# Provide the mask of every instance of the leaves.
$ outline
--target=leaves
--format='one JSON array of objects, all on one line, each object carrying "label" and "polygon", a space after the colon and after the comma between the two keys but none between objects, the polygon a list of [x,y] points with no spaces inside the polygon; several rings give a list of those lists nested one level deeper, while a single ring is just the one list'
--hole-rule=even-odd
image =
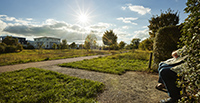
[{"label": "leaves", "polygon": [[117,35],[112,31],[114,30],[112,30],[108,31],[104,32],[102,39],[104,44],[104,45],[108,45],[109,46],[113,44],[116,44],[117,42]]},{"label": "leaves", "polygon": [[192,102],[196,103],[200,101],[200,95],[199,97],[200,91],[200,65],[199,67],[200,59],[200,29],[199,31],[200,23],[200,1],[198,0],[188,0],[186,4],[188,6],[185,8],[185,12],[191,14],[186,19],[183,25],[182,31],[183,35],[180,40],[182,41],[180,45],[180,46],[185,45],[187,48],[186,52],[184,52],[184,55],[189,55],[188,59],[186,61],[187,65],[183,68],[183,72],[178,74],[182,77],[182,81],[178,81],[179,86],[181,86],[183,87],[185,91],[183,91],[182,98],[180,102],[192,103]]}]

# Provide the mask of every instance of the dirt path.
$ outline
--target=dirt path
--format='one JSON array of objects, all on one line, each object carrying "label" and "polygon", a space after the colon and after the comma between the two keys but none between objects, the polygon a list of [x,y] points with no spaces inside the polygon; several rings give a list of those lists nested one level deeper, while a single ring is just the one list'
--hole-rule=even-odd
[{"label": "dirt path", "polygon": [[168,97],[166,93],[159,91],[154,88],[157,82],[158,77],[159,76],[140,72],[128,72],[122,75],[118,75],[103,73],[96,72],[84,70],[61,67],[60,67],[55,64],[58,64],[67,62],[71,62],[85,59],[89,59],[94,58],[99,56],[91,56],[87,57],[83,57],[73,58],[58,60],[47,61],[31,63],[24,64],[20,64],[9,66],[1,66],[0,69],[0,73],[3,72],[16,70],[20,69],[24,69],[30,67],[36,67],[54,71],[73,76],[81,78],[89,79],[91,80],[103,82],[105,84],[106,88],[104,92],[98,96],[97,100],[101,103],[156,103],[161,99],[166,98]]}]

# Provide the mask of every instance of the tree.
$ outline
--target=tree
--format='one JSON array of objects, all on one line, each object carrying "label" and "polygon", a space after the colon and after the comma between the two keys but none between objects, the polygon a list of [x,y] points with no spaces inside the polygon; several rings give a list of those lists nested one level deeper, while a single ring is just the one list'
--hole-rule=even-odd
[{"label": "tree", "polygon": [[55,43],[53,43],[53,49],[56,49],[57,48],[57,44]]},{"label": "tree", "polygon": [[114,30],[112,30],[104,32],[102,39],[104,44],[105,45],[109,46],[109,47],[114,44],[117,44],[117,35],[112,31]]},{"label": "tree", "polygon": [[68,49],[67,40],[65,39],[61,41],[63,42],[61,43],[60,44],[60,48],[63,49]]},{"label": "tree", "polygon": [[73,42],[68,46],[72,49],[75,49],[77,46],[75,42]]},{"label": "tree", "polygon": [[131,45],[129,44],[125,46],[126,51],[127,50],[130,50],[131,49]]},{"label": "tree", "polygon": [[7,45],[17,45],[18,43],[18,39],[16,38],[10,37],[12,36],[6,36],[8,37],[4,37],[6,38],[2,40],[2,43],[5,43]]},{"label": "tree", "polygon": [[3,52],[7,53],[12,52],[22,51],[23,50],[23,46],[19,43],[18,44],[18,39],[16,38],[10,37],[12,36],[7,36],[6,38],[2,40],[2,43],[0,43],[1,45],[1,51],[0,49],[1,53],[5,53]]},{"label": "tree", "polygon": [[157,32],[159,28],[172,25],[177,25],[179,22],[179,18],[178,11],[174,13],[174,11],[172,11],[169,7],[168,11],[164,12],[163,13],[162,11],[160,16],[156,15],[158,16],[153,16],[149,22],[150,23],[148,27],[150,31],[149,34],[151,38],[154,38],[156,34],[156,32]]},{"label": "tree", "polygon": [[149,38],[148,38],[146,39],[141,42],[140,41],[139,48],[139,49],[146,50],[150,50],[148,51],[153,50],[153,40]]},{"label": "tree", "polygon": [[177,75],[179,75],[183,78],[178,81],[179,86],[183,88],[184,92],[182,92],[182,97],[181,101],[185,103],[199,103],[200,99],[200,63],[199,65],[200,61],[200,29],[199,31],[200,23],[200,1],[198,0],[188,0],[186,4],[188,6],[184,9],[186,13],[190,13],[188,17],[185,20],[184,25],[182,29],[182,33],[181,42],[180,46],[181,46],[185,45],[187,49],[186,52],[183,53],[183,55],[188,55],[188,59],[184,62],[186,62],[186,64],[183,68],[182,72]]},{"label": "tree", "polygon": [[119,46],[119,49],[123,49],[125,47],[126,43],[123,41],[121,41],[118,46]]},{"label": "tree", "polygon": [[133,38],[130,44],[132,50],[133,49],[138,49],[139,44],[141,39],[137,38]]},{"label": "tree", "polygon": [[86,49],[90,49],[95,48],[97,41],[96,43],[97,39],[95,35],[91,33],[92,34],[87,35],[86,39],[85,37],[85,42],[84,46]]}]

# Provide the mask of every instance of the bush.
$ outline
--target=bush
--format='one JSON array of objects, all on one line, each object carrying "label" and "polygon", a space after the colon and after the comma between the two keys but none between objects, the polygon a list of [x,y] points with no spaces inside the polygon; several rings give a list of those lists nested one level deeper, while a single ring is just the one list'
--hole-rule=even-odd
[{"label": "bush", "polygon": [[4,53],[5,52],[6,44],[4,43],[0,43],[0,53]]},{"label": "bush", "polygon": [[18,43],[16,47],[16,50],[22,51],[23,50],[23,46],[22,45]]},{"label": "bush", "polygon": [[191,103],[199,103],[200,99],[200,63],[200,58],[199,60],[200,54],[200,29],[199,31],[200,23],[200,17],[199,12],[200,8],[200,4],[199,0],[188,0],[186,4],[187,4],[187,7],[185,8],[185,12],[190,14],[184,23],[184,25],[182,29],[183,35],[181,38],[181,42],[182,41],[180,45],[185,45],[187,48],[187,52],[186,50],[185,55],[188,55],[188,59],[186,61],[187,66],[183,67],[183,72],[178,74],[179,75],[183,78],[182,79],[178,81],[179,86],[181,86],[185,92],[182,92],[182,99],[178,102]]},{"label": "bush", "polygon": [[0,53],[4,53],[5,51],[5,46],[1,45],[0,46]]},{"label": "bush", "polygon": [[18,44],[18,39],[14,38],[10,36],[8,36],[4,39],[3,39],[1,44],[0,45],[1,46],[0,49],[0,53],[9,53],[13,52],[22,51],[23,50],[23,46],[19,43]]},{"label": "bush", "polygon": [[148,38],[144,40],[139,44],[139,49],[144,50],[150,50],[148,51],[153,50],[153,40],[152,40],[149,38]]},{"label": "bush", "polygon": [[157,70],[159,62],[162,61],[163,61],[170,58],[171,57],[171,53],[175,50],[177,49],[177,44],[181,35],[180,31],[177,26],[169,26],[161,28],[160,28],[157,33],[155,39],[154,43],[153,52],[154,60],[153,69],[156,69]]},{"label": "bush", "polygon": [[7,45],[5,49],[6,54],[7,53],[16,52],[17,48],[16,50],[16,46],[12,45]]},{"label": "bush", "polygon": [[117,44],[113,44],[110,46],[110,50],[119,50],[119,48]]}]

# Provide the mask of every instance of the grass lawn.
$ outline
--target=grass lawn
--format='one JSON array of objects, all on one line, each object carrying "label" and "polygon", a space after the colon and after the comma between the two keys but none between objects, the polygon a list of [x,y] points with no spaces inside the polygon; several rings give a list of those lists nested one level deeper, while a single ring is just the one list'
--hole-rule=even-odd
[{"label": "grass lawn", "polygon": [[42,61],[49,60],[59,59],[70,58],[84,56],[98,55],[107,54],[110,52],[106,51],[102,51],[104,50],[98,51],[89,51],[82,49],[77,50],[72,49],[60,50],[43,50],[45,49],[40,50],[34,49],[36,50],[23,50],[22,52],[16,53],[10,53],[0,54],[0,66],[7,65],[23,63],[32,62]]},{"label": "grass lawn", "polygon": [[37,103],[53,103],[57,102],[68,103],[89,103],[96,102],[96,98],[97,94],[102,92],[104,88],[104,84],[102,83],[84,79],[81,79],[74,77],[69,76],[55,72],[52,71],[35,68],[27,68],[29,69],[20,70],[12,72],[1,73],[0,76],[0,103]]},{"label": "grass lawn", "polygon": [[68,63],[59,64],[59,66],[66,67],[76,68],[89,70],[101,72],[117,74],[122,74],[126,72],[127,71],[149,71],[148,66],[149,52],[139,51],[135,51],[135,52],[119,54],[109,56],[105,57],[101,57],[93,59],[80,61],[76,62]]}]

